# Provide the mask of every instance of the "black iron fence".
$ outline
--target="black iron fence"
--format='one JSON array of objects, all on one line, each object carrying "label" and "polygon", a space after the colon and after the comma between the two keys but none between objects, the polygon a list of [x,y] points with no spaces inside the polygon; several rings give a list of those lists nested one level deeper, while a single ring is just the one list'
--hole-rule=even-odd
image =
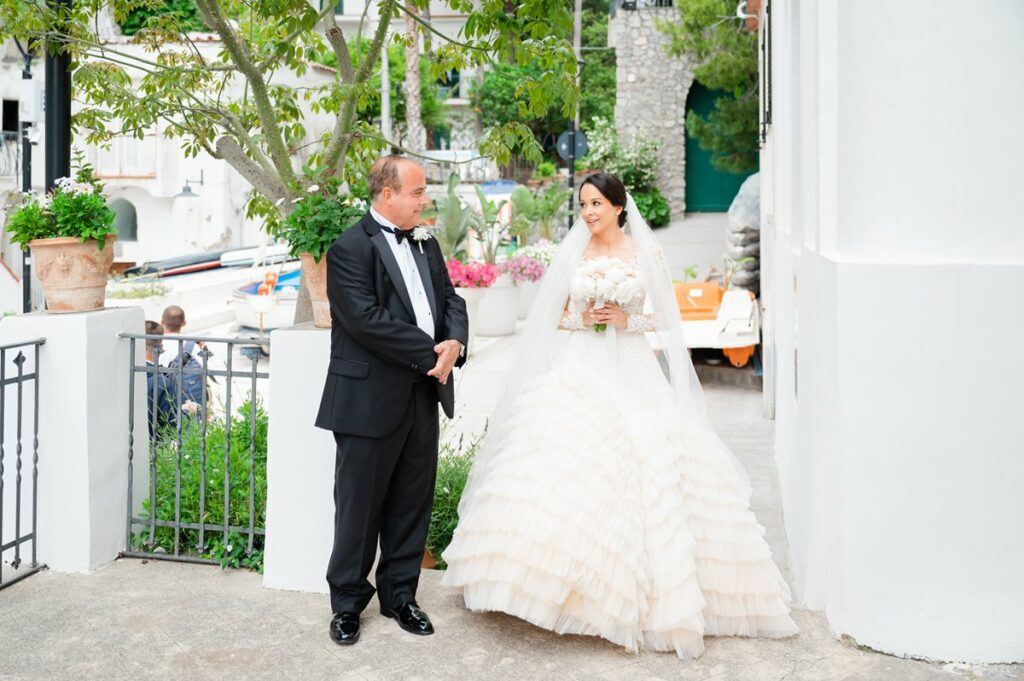
[{"label": "black iron fence", "polygon": [[[269,338],[226,338],[122,333],[121,337],[128,339],[130,364],[128,456],[128,523],[125,555],[249,567],[261,566],[265,532],[267,415],[260,391],[270,374],[259,367],[261,358],[269,354]],[[136,428],[136,396],[141,388],[146,392],[146,428]],[[148,455],[142,467],[137,466],[137,454],[143,451]],[[141,348],[147,359],[140,365],[137,358]],[[144,486],[147,491],[140,497],[134,493]]]},{"label": "black iron fence", "polygon": [[15,176],[19,175],[21,171],[20,164],[20,146],[18,137],[18,133],[9,131],[0,131],[0,176]]},{"label": "black iron fence", "polygon": [[[45,567],[37,562],[37,514],[39,443],[39,354],[44,338],[0,346],[0,588],[8,586]],[[28,428],[31,428],[31,456],[30,489],[26,489],[24,469],[26,452],[25,442]],[[10,457],[6,441],[12,432],[14,436],[13,474],[9,469]],[[25,395],[31,388],[31,397]]]}]

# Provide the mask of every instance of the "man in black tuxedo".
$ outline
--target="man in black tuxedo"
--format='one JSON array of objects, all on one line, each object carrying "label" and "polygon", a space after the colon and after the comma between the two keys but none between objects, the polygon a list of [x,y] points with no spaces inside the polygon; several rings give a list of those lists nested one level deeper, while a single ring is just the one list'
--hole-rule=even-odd
[{"label": "man in black tuxedo", "polygon": [[371,211],[334,241],[327,254],[327,290],[332,316],[331,358],[316,426],[333,431],[337,445],[335,483],[335,539],[327,573],[333,616],[329,627],[332,640],[342,645],[358,641],[360,614],[376,591],[367,579],[380,542],[381,553],[375,581],[382,614],[396,619],[404,630],[423,635],[434,633],[429,618],[417,605],[415,597],[433,500],[438,448],[438,402],[450,419],[454,410],[454,382],[449,378],[453,368],[464,363],[469,324],[465,303],[456,293],[437,242],[418,227],[421,212],[428,204],[424,171],[417,163],[395,155],[377,160],[370,173]]}]

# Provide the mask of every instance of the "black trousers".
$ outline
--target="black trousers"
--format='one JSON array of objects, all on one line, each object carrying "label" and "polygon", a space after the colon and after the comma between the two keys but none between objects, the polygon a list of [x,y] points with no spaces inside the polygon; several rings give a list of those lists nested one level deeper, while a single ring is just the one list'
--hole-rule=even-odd
[{"label": "black trousers", "polygon": [[[382,607],[395,608],[415,598],[432,506],[436,475],[439,427],[437,396],[433,378],[416,382],[399,427],[385,438],[367,438],[335,433],[337,446],[335,480],[335,540],[327,572],[332,612],[363,611],[376,591],[368,580],[379,540],[381,552],[375,579],[378,598]],[[381,405],[381,408],[398,408],[402,405]]]}]

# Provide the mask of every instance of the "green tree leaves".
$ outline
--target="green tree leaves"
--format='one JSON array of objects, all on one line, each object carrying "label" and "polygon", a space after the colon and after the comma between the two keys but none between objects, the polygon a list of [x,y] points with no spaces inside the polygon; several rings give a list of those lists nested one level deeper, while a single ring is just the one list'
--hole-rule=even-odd
[{"label": "green tree leaves", "polygon": [[730,18],[735,12],[734,0],[689,0],[678,5],[679,18],[675,21],[660,21],[657,26],[670,37],[669,53],[675,56],[690,55],[696,59],[695,78],[709,89],[724,92],[716,101],[715,110],[704,117],[689,111],[686,119],[687,133],[695,138],[703,148],[712,152],[712,163],[718,170],[741,173],[756,169],[758,161],[758,78],[757,35],[747,31],[744,24]]}]

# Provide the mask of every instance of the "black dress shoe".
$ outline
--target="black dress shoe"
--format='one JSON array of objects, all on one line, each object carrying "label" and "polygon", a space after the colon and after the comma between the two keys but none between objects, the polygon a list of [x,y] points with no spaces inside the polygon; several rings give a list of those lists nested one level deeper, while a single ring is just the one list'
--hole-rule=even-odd
[{"label": "black dress shoe", "polygon": [[333,616],[329,626],[329,632],[331,640],[340,645],[351,645],[358,641],[360,632],[360,615],[356,612],[343,612],[338,613]]},{"label": "black dress shoe", "polygon": [[434,633],[433,627],[426,613],[421,610],[415,602],[410,601],[400,606],[396,609],[388,609],[382,607],[381,612],[384,616],[392,618],[397,620],[401,628],[411,633],[418,635],[430,635]]}]

